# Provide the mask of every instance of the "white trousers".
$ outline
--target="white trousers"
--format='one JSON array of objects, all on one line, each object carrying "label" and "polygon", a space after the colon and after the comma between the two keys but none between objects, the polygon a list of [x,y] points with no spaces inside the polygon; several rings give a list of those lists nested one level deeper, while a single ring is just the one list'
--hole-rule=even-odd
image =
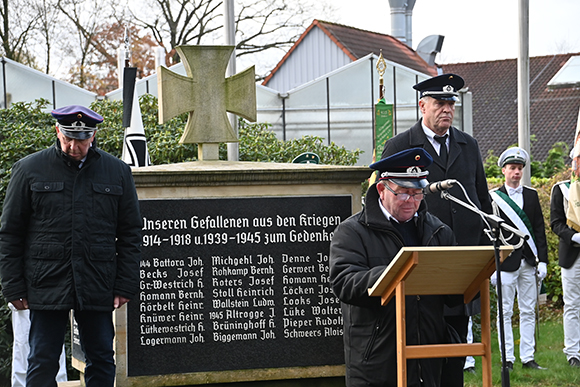
[{"label": "white trousers", "polygon": [[564,321],[564,351],[568,360],[574,357],[580,359],[580,323],[579,319],[580,313],[580,259],[577,259],[570,269],[561,268],[561,272],[564,306],[564,313],[563,317]]},{"label": "white trousers", "polygon": [[[471,344],[472,342],[473,344],[473,331],[472,329],[473,325],[472,318],[470,315],[468,325],[467,339],[467,343]],[[475,360],[473,356],[467,356],[466,359],[464,366],[464,370],[468,368],[475,367]]]},{"label": "white trousers", "polygon": [[[10,308],[12,311],[12,325],[14,334],[12,368],[12,374],[11,379],[12,383],[12,387],[26,387],[26,376],[28,365],[27,359],[30,349],[28,341],[30,326],[29,310],[17,310],[9,303]],[[63,382],[67,381],[66,364],[66,354],[64,346],[60,359],[60,368],[56,380],[58,382]]]},{"label": "white trousers", "polygon": [[[518,303],[520,314],[520,360],[524,363],[534,360],[535,344],[535,310],[539,288],[536,283],[535,268],[523,260],[522,261],[519,269],[513,272],[501,272],[502,292],[505,340],[506,361],[515,362],[513,333],[512,326],[513,306],[517,294]],[[498,332],[500,326],[499,313],[498,314],[497,322]],[[498,335],[501,350],[501,340]]]}]

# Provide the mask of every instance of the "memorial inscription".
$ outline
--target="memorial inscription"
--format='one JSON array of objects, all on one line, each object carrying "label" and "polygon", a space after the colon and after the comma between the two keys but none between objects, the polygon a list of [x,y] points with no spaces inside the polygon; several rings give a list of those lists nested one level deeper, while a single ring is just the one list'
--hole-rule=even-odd
[{"label": "memorial inscription", "polygon": [[343,364],[342,319],[339,302],[330,289],[328,282],[328,262],[329,246],[335,226],[351,214],[351,197],[347,195],[334,196],[151,200],[140,201],[143,224],[143,244],[140,268],[140,291],[137,299],[128,303],[128,376],[138,376],[196,372],[331,365]]}]

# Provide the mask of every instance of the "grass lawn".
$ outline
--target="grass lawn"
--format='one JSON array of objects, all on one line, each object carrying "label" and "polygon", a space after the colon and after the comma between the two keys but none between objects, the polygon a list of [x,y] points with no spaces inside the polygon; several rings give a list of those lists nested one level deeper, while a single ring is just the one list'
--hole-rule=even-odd
[{"label": "grass lawn", "polygon": [[[514,320],[515,358],[514,370],[510,374],[510,386],[567,387],[580,386],[580,368],[573,368],[569,366],[562,350],[564,338],[561,312],[543,309],[540,314],[543,318],[540,324],[540,332],[535,355],[535,360],[543,367],[549,368],[545,370],[523,369],[519,357],[519,330]],[[495,326],[492,330],[492,374],[493,386],[501,386],[501,359]],[[482,386],[481,375],[481,358],[476,358],[476,374],[465,373],[465,387],[471,387]]]}]

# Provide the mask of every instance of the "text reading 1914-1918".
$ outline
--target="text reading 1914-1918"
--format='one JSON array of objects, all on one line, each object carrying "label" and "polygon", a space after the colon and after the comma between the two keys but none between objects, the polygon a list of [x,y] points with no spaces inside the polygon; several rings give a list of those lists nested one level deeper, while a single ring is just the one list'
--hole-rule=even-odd
[{"label": "text reading 1914-1918", "polygon": [[351,196],[319,196],[313,197],[296,197],[221,199],[146,200],[140,201],[143,220],[143,245],[140,269],[140,290],[138,298],[128,304],[128,376],[268,368],[333,365],[342,364],[342,319],[339,302],[331,292],[328,281],[328,262],[329,246],[335,226],[351,214]]}]

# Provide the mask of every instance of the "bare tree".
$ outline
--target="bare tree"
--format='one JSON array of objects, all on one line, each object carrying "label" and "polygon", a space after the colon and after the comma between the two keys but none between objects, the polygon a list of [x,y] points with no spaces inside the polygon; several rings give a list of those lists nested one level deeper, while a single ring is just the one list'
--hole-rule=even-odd
[{"label": "bare tree", "polygon": [[246,1],[237,5],[236,36],[236,54],[240,64],[256,64],[257,74],[257,80],[262,80],[273,69],[275,65],[285,53],[297,40],[304,31],[307,25],[311,23],[315,15],[322,14],[327,15],[331,8],[322,1],[264,0],[255,0],[251,2]]},{"label": "bare tree", "polygon": [[304,30],[304,22],[311,21],[310,16],[311,6],[304,2],[283,0],[256,0],[250,4],[238,4],[239,11],[236,22],[237,45],[235,50],[239,51],[238,57],[264,51],[274,48],[282,48],[291,46]]},{"label": "bare tree", "polygon": [[39,36],[39,40],[43,42],[43,50],[45,61],[45,73],[50,74],[51,54],[53,46],[52,43],[57,40],[58,34],[59,34],[58,23],[59,14],[54,1],[48,0],[38,0],[33,6],[38,16],[38,25],[37,29]]},{"label": "bare tree", "polygon": [[34,58],[29,54],[27,45],[37,23],[38,15],[33,12],[19,12],[16,10],[21,10],[28,9],[30,4],[28,0],[1,0],[0,5],[0,16],[1,20],[0,29],[0,38],[2,42],[2,54],[8,58],[24,64],[34,66]]},{"label": "bare tree", "polygon": [[[180,45],[191,44],[223,44],[223,0],[150,0],[130,6],[134,18],[142,27],[150,31],[155,40],[167,50],[166,62],[169,66],[179,60],[174,48]],[[317,10],[326,8],[326,1],[290,0],[238,0],[236,7],[236,53],[238,57],[276,49],[286,50],[300,35],[307,23],[311,22]]]},{"label": "bare tree", "polygon": [[67,18],[71,27],[71,33],[77,36],[78,42],[77,51],[74,47],[70,50],[76,51],[76,56],[78,60],[76,68],[72,69],[71,75],[74,83],[80,87],[85,87],[89,86],[90,81],[89,77],[93,77],[96,75],[87,69],[90,64],[89,57],[95,50],[101,50],[104,55],[109,56],[114,61],[116,57],[116,53],[107,51],[95,37],[103,20],[108,20],[108,15],[106,11],[110,9],[105,2],[98,0],[58,0],[57,7]]},{"label": "bare tree", "polygon": [[[170,62],[172,57],[175,62],[179,60],[174,48],[183,44],[201,44],[204,36],[212,33],[221,28],[220,22],[215,20],[219,15],[217,9],[221,6],[221,1],[211,0],[152,0],[132,7],[133,17],[141,26],[150,31],[156,41],[168,51],[167,61]],[[144,4],[150,4],[149,8]],[[144,14],[143,10],[148,10]]]},{"label": "bare tree", "polygon": [[[116,63],[116,50],[122,40],[116,41],[118,34],[114,29],[132,25],[137,27],[132,32],[132,41],[143,41],[140,49],[143,62],[150,61],[150,56],[144,52],[156,44],[166,48],[166,63],[170,65],[179,61],[174,47],[187,44],[224,44],[223,0],[140,0],[122,4],[116,0],[0,0],[0,37],[5,56],[38,69],[38,60],[45,72],[50,73],[57,64],[61,69],[58,76],[68,72],[68,81],[87,89],[104,91],[111,86],[105,83],[112,80],[111,69]],[[283,54],[297,39],[311,20],[321,14],[330,15],[325,8],[328,0],[236,0],[236,52],[240,63],[257,64],[257,73],[269,71]],[[139,69],[148,73],[149,64]],[[29,12],[15,12],[24,9]]]}]

